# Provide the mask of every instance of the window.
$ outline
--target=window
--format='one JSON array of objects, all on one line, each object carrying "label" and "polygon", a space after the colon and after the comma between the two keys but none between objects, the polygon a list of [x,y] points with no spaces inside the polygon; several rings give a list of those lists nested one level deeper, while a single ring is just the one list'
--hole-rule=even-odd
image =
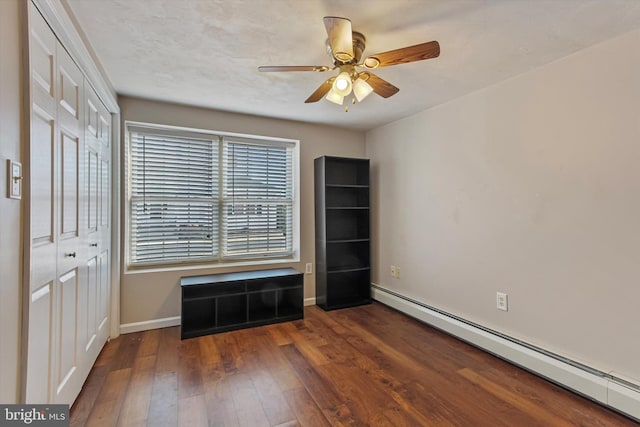
[{"label": "window", "polygon": [[217,134],[128,123],[127,127],[129,150],[128,200],[129,204],[128,243],[129,265],[134,266],[200,262],[213,263],[281,258],[290,259],[296,253],[297,215],[294,186],[295,141],[238,137],[227,134]]}]

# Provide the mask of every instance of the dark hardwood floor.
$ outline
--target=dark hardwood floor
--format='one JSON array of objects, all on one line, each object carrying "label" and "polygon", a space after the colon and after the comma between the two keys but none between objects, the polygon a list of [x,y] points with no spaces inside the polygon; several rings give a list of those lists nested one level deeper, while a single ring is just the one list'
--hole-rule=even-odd
[{"label": "dark hardwood floor", "polygon": [[355,425],[391,426],[639,426],[635,422],[379,304],[326,312],[314,306],[306,308],[304,320],[208,336],[180,341],[178,327],[122,335],[105,346],[71,412],[71,426],[297,426]]}]

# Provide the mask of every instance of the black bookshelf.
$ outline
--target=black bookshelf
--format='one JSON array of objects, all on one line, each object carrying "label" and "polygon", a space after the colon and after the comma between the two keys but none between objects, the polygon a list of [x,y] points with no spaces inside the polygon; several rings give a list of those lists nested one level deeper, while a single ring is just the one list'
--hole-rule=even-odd
[{"label": "black bookshelf", "polygon": [[182,339],[245,328],[299,319],[303,319],[303,274],[292,268],[278,269],[198,276],[183,277],[180,282],[182,293],[181,335]]},{"label": "black bookshelf", "polygon": [[370,278],[370,205],[369,182],[369,159],[361,159],[324,156],[316,159],[314,163],[315,181],[316,262],[316,304],[325,310],[329,310],[371,303]]}]

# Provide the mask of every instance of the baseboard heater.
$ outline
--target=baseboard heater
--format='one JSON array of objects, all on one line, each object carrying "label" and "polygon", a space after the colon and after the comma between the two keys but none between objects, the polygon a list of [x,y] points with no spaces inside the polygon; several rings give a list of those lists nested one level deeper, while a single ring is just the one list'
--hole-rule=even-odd
[{"label": "baseboard heater", "polygon": [[624,414],[640,422],[640,384],[616,374],[603,372],[492,330],[407,297],[372,282],[372,295],[373,299],[426,323],[453,336],[544,378]]}]

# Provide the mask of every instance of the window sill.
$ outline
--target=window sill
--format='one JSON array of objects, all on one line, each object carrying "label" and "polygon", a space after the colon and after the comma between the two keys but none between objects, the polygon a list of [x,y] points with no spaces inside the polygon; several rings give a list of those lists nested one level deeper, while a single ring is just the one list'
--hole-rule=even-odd
[{"label": "window sill", "polygon": [[124,273],[126,275],[163,272],[172,272],[201,270],[224,269],[235,267],[259,266],[280,264],[287,265],[300,262],[300,257],[297,255],[290,258],[283,258],[259,260],[252,260],[232,262],[228,262],[209,264],[205,263],[199,264],[174,264],[170,266],[164,266],[158,265],[156,266],[126,267]]}]

